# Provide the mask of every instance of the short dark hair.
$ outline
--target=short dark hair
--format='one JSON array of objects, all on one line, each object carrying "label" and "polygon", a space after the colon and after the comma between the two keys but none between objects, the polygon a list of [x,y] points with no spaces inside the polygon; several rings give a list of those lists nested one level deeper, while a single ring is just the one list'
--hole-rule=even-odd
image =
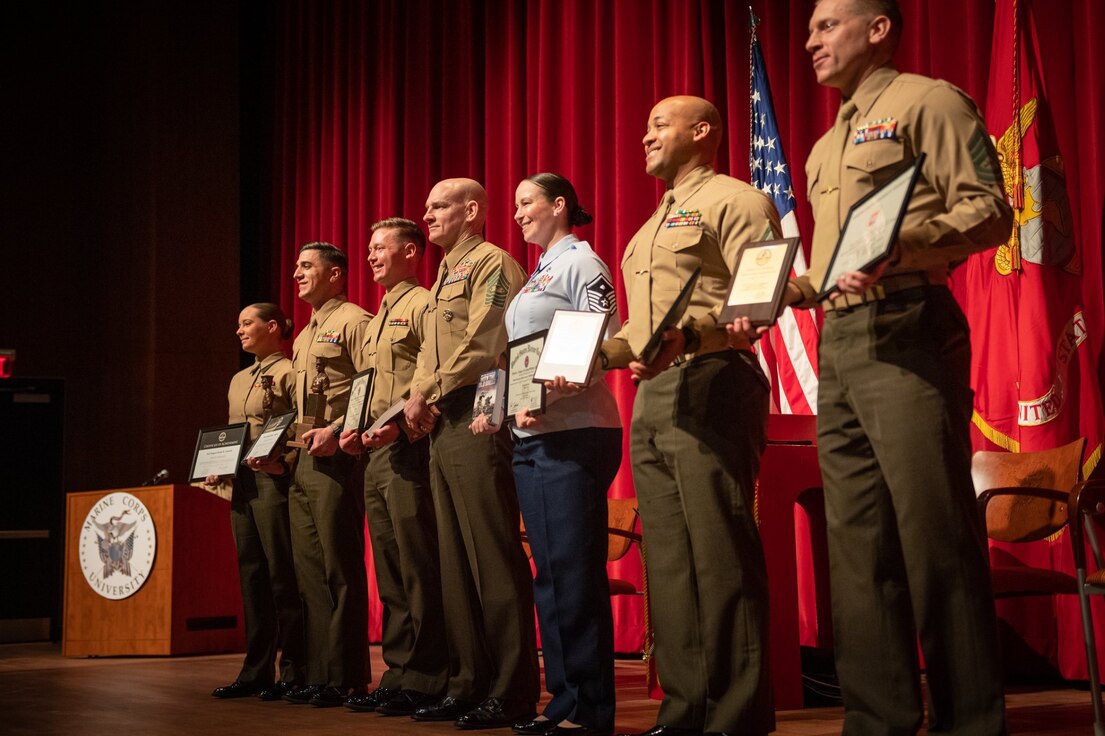
[{"label": "short dark hair", "polygon": [[327,242],[316,241],[303,244],[299,250],[299,254],[307,250],[315,250],[319,252],[319,258],[329,266],[336,266],[340,268],[344,274],[348,274],[348,258],[346,254],[336,246]]},{"label": "short dark hair", "polygon": [[275,321],[281,329],[281,339],[288,339],[294,334],[294,324],[292,320],[286,317],[284,313],[279,306],[273,303],[265,302],[248,305],[246,308],[256,310],[260,319],[265,322]]},{"label": "short dark hair", "polygon": [[562,196],[565,200],[569,224],[573,226],[582,226],[593,222],[593,217],[579,203],[577,194],[571,182],[559,174],[548,172],[543,172],[529,176],[526,180],[531,182],[541,189],[550,201]]},{"label": "short dark hair", "polygon": [[389,217],[374,223],[371,227],[371,233],[383,229],[395,230],[398,237],[404,241],[414,243],[419,254],[424,254],[426,247],[425,236],[421,229],[414,221],[399,217]]},{"label": "short dark hair", "polygon": [[903,19],[898,0],[852,0],[853,7],[860,8],[877,16],[880,15],[885,16],[891,21],[891,38],[895,47],[902,36]]}]

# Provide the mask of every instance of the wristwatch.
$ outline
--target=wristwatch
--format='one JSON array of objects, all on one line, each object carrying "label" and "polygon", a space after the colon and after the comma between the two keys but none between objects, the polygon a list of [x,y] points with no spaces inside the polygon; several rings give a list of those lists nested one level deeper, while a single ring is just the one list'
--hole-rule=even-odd
[{"label": "wristwatch", "polygon": [[335,439],[339,439],[342,433],[342,424],[335,423],[329,427]]},{"label": "wristwatch", "polygon": [[684,353],[697,353],[701,343],[700,334],[689,325],[685,325],[681,330],[684,338]]}]

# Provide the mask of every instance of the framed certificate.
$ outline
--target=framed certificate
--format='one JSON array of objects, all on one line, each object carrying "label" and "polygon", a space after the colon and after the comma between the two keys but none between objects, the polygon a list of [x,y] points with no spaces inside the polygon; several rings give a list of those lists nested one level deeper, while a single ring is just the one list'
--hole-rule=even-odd
[{"label": "framed certificate", "polygon": [[369,369],[352,376],[348,403],[343,425],[342,431],[355,430],[359,433],[363,431],[374,373],[374,369]]},{"label": "framed certificate", "polygon": [[407,399],[403,398],[398,401],[390,407],[369,427],[364,431],[369,432],[373,432],[382,428],[387,424],[402,415]]},{"label": "framed certificate", "polygon": [[567,310],[556,310],[546,336],[531,381],[536,382],[550,381],[561,375],[569,382],[585,385],[589,382],[597,353],[606,328],[609,313]]},{"label": "framed certificate", "polygon": [[819,290],[818,299],[825,299],[835,288],[837,279],[844,273],[869,270],[887,258],[896,240],[925,157],[921,152],[915,161],[885,184],[854,204],[849,211]]},{"label": "framed certificate", "polygon": [[699,278],[701,271],[700,267],[694,270],[659,325],[657,327],[641,354],[640,359],[643,363],[651,363],[655,358],[661,346],[663,333],[669,329],[678,325],[690,303],[693,292]]},{"label": "framed certificate", "polygon": [[745,243],[738,252],[727,294],[726,300],[719,317],[719,323],[727,323],[739,316],[748,316],[754,326],[767,326],[773,324],[780,314],[786,286],[800,242],[798,237],[784,239]]},{"label": "framed certificate", "polygon": [[235,477],[241,460],[245,444],[249,437],[249,424],[244,422],[231,425],[199,430],[189,477],[190,482],[204,479],[211,474],[226,477]]},{"label": "framed certificate", "polygon": [[548,330],[543,330],[510,342],[507,347],[508,367],[508,376],[506,414],[508,419],[523,409],[528,409],[531,415],[539,415],[545,411],[545,389],[544,384],[533,380]]},{"label": "framed certificate", "polygon": [[285,436],[287,430],[297,415],[297,411],[293,410],[288,412],[270,417],[263,426],[260,434],[245,454],[243,461],[253,458],[265,458],[269,457]]}]

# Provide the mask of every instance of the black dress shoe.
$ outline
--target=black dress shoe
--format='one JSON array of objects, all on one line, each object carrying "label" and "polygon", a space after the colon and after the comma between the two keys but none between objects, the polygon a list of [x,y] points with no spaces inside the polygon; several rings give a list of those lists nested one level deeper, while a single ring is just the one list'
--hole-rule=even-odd
[{"label": "black dress shoe", "polygon": [[651,729],[640,733],[618,734],[618,736],[704,736],[701,730],[662,725],[658,724]]},{"label": "black dress shoe", "polygon": [[380,706],[388,702],[400,693],[399,689],[379,687],[369,693],[356,694],[350,697],[345,701],[344,705],[352,710],[360,712],[373,712]]},{"label": "black dress shoe", "polygon": [[315,684],[317,685],[306,685],[293,688],[287,691],[282,697],[283,700],[294,704],[308,704],[314,696],[322,690],[324,686]]},{"label": "black dress shoe", "polygon": [[459,700],[450,696],[446,696],[438,700],[434,701],[416,709],[410,716],[417,721],[446,721],[453,720],[469,712],[476,705],[469,701]]},{"label": "black dress shoe", "polygon": [[512,729],[515,734],[519,734],[523,736],[538,736],[549,733],[557,728],[557,722],[550,719],[526,719],[515,722],[512,726]]},{"label": "black dress shoe", "polygon": [[318,691],[309,701],[312,706],[325,708],[341,706],[349,699],[359,694],[357,691],[351,688],[341,688],[333,686],[326,686]]},{"label": "black dress shoe", "polygon": [[489,729],[507,727],[517,722],[532,719],[535,715],[534,704],[516,701],[509,701],[494,697],[489,697],[478,706],[458,718],[454,723],[455,727],[462,730],[481,729]]},{"label": "black dress shoe", "polygon": [[224,699],[246,697],[256,695],[262,688],[262,686],[236,681],[231,684],[215,688],[211,693],[213,697]]},{"label": "black dress shoe", "polygon": [[375,711],[385,716],[409,716],[422,707],[437,702],[438,698],[432,698],[424,693],[415,690],[403,689],[394,696],[378,706]]},{"label": "black dress shoe", "polygon": [[279,681],[259,691],[256,695],[260,700],[267,701],[273,701],[280,700],[289,691],[297,687],[285,681]]}]

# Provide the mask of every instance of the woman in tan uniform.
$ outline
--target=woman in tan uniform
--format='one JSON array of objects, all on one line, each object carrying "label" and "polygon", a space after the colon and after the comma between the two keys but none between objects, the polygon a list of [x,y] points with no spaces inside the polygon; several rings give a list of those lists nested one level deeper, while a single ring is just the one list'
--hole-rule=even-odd
[{"label": "woman in tan uniform", "polygon": [[[255,695],[264,700],[279,700],[288,688],[304,684],[304,639],[302,607],[294,570],[289,525],[288,492],[292,474],[280,447],[273,458],[249,460],[249,468],[242,468],[234,479],[231,500],[231,523],[237,550],[246,630],[246,656],[241,670],[234,683],[214,689],[212,695],[223,699]],[[249,422],[252,439],[256,439],[267,416],[291,411],[295,388],[295,373],[290,360],[281,351],[281,340],[291,338],[294,326],[277,305],[259,302],[243,309],[239,317],[237,334],[243,350],[256,356],[254,364],[233,376],[228,393],[230,423]],[[275,674],[276,650],[281,650],[279,680]],[[263,406],[271,378],[271,408]],[[219,478],[208,478],[208,483],[217,483]]]}]

